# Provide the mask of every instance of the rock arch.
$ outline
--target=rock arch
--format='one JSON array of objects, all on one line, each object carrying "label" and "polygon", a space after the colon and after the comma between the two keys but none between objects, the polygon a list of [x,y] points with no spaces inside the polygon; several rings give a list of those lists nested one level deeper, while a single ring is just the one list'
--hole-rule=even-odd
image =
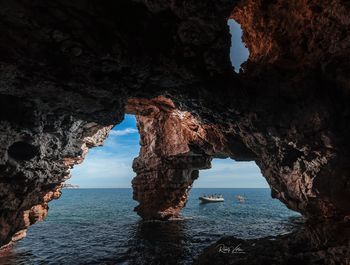
[{"label": "rock arch", "polygon": [[[139,156],[133,160],[133,168],[137,175],[132,182],[134,197],[141,204],[134,210],[145,219],[167,219],[177,217],[180,211],[186,204],[189,190],[192,186],[194,180],[198,178],[198,170],[211,168],[212,157],[227,157],[234,154],[229,150],[225,133],[215,126],[202,124],[188,112],[178,110],[173,102],[165,97],[160,96],[152,99],[129,99],[125,112],[137,115],[137,123],[141,138],[140,142],[141,148]],[[241,145],[236,145],[236,159],[248,159],[247,154],[254,158],[253,152]]]}]

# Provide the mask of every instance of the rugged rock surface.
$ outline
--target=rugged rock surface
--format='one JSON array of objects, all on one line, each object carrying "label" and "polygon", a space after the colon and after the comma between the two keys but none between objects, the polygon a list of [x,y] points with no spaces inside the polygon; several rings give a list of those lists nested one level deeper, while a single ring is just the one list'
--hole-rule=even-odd
[{"label": "rugged rock surface", "polygon": [[[87,152],[89,147],[100,145],[102,139],[105,139],[107,134],[111,127],[106,127],[102,128],[96,124],[90,123],[72,122],[68,128],[64,126],[57,119],[55,127],[50,129],[55,131],[54,135],[44,130],[47,124],[43,123],[32,132],[28,130],[20,131],[10,131],[9,123],[3,122],[13,137],[12,139],[7,138],[2,142],[3,146],[8,145],[8,151],[2,159],[7,162],[2,169],[0,189],[0,205],[1,209],[0,222],[0,239],[5,243],[17,241],[25,236],[26,229],[32,224],[42,220],[46,217],[48,209],[48,203],[50,200],[60,198],[62,182],[69,178],[69,170],[73,165],[81,162]],[[32,155],[32,150],[35,150],[36,154]],[[68,130],[63,132],[64,128]]]},{"label": "rugged rock surface", "polygon": [[199,265],[213,264],[222,265],[234,265],[238,264],[253,265],[269,264],[273,265],[286,264],[290,265],[294,264],[307,265],[325,264],[330,265],[343,264],[345,265],[350,264],[349,255],[349,236],[350,228],[349,223],[330,223],[307,224],[291,234],[265,238],[245,240],[232,237],[226,237],[221,239],[216,243],[207,248],[195,261],[194,264]]},{"label": "rugged rock surface", "polygon": [[[0,143],[0,246],[21,238],[29,225],[44,218],[47,213],[47,201],[59,197],[60,184],[69,177],[69,168],[83,160],[88,148],[102,144],[112,126],[120,122],[125,111],[138,114],[138,124],[142,139],[140,156],[133,162],[137,176],[133,182],[134,196],[140,203],[136,211],[145,218],[167,218],[176,216],[185,204],[188,191],[193,181],[198,175],[197,170],[209,167],[211,157],[224,155],[236,159],[256,161],[271,187],[273,196],[310,219],[329,219],[336,223],[350,215],[350,186],[349,177],[350,153],[349,128],[350,120],[349,41],[350,8],[347,2],[338,0],[316,1],[272,1],[228,0],[212,1],[130,0],[110,1],[84,0],[80,1],[6,0],[0,2]],[[250,57],[239,75],[233,72],[229,59],[230,38],[227,23],[229,17],[235,18],[243,27],[245,43],[250,50]],[[155,200],[163,201],[159,206]]]},{"label": "rugged rock surface", "polygon": [[[102,143],[111,127],[122,120],[126,100],[130,97],[147,97],[165,93],[165,88],[185,91],[190,87],[202,83],[201,77],[231,71],[228,57],[229,37],[226,22],[231,3],[213,4],[209,2],[199,6],[195,4],[145,3],[138,1],[106,1],[102,4],[98,1],[36,1],[2,1],[0,11],[1,15],[0,74],[0,140],[1,144],[0,155],[0,246],[18,238],[17,233],[41,218],[32,218],[30,223],[25,216],[37,206],[46,209],[49,198],[58,197],[60,184],[69,176],[69,169],[73,164],[81,162],[88,148]],[[56,196],[48,196],[52,191]]]},{"label": "rugged rock surface", "polygon": [[140,205],[135,208],[136,212],[144,218],[149,219],[155,218],[160,219],[165,219],[177,217],[181,209],[185,206],[187,199],[189,190],[194,180],[198,178],[198,170],[210,168],[211,157],[214,155],[221,156],[228,152],[226,140],[223,134],[214,126],[200,124],[189,112],[179,111],[171,100],[161,97],[149,100],[143,99],[130,99],[126,107],[126,112],[137,115],[137,123],[141,138],[140,141],[141,148],[139,157],[135,158],[133,164],[133,168],[137,175],[132,182],[134,193],[134,199],[140,202]]},{"label": "rugged rock surface", "polygon": [[229,148],[232,144],[229,137],[220,126],[216,125],[203,124],[188,112],[178,110],[172,100],[160,96],[152,99],[129,99],[125,109],[127,113],[136,115],[138,128],[141,137],[140,142],[140,155],[133,161],[133,168],[137,175],[133,180],[134,199],[141,203],[136,210],[142,217],[148,219],[152,218],[163,219],[177,217],[181,209],[185,206],[190,188],[194,180],[198,178],[198,170],[211,168],[210,162],[213,157],[225,158],[230,157],[241,161],[254,159],[255,155],[241,143],[237,142],[234,149]]}]

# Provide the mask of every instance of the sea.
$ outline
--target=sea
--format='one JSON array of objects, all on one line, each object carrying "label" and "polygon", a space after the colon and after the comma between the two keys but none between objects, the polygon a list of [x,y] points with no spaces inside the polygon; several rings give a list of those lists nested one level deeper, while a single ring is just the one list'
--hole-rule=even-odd
[{"label": "sea", "polygon": [[[170,264],[190,264],[208,246],[225,236],[234,236],[245,239],[271,236],[288,233],[301,223],[301,216],[297,213],[288,209],[279,201],[271,198],[270,189],[198,189],[191,190],[187,205],[182,211],[180,220],[164,221],[144,221],[132,210],[138,203],[132,199],[132,189],[64,189],[61,198],[49,203],[49,214],[45,221],[32,225],[29,229],[26,238],[18,242],[6,256],[0,258],[0,264],[12,265],[49,264],[155,264],[163,265]],[[219,193],[224,196],[226,202],[201,204],[198,197],[204,194],[212,194]],[[240,203],[235,199],[235,195],[243,195],[246,199],[245,203]]]}]

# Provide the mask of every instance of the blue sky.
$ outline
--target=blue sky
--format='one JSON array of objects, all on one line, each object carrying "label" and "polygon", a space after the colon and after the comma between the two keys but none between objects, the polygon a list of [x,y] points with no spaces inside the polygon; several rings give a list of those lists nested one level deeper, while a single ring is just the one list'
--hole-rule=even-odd
[{"label": "blue sky", "polygon": [[245,46],[241,39],[242,35],[242,31],[240,25],[232,19],[231,19],[227,21],[230,28],[231,38],[231,43],[230,56],[231,62],[234,67],[236,72],[239,72],[240,65],[248,59],[249,53],[248,49]]},{"label": "blue sky", "polygon": [[[83,163],[74,167],[71,173],[72,177],[68,182],[73,184],[77,184],[83,188],[131,188],[131,181],[135,174],[132,170],[132,160],[139,155],[139,135],[136,126],[136,120],[134,116],[130,115],[125,115],[124,121],[113,128],[103,146],[90,149]],[[200,178],[194,182],[194,188],[215,187],[229,187],[238,188],[242,187],[253,188],[267,188],[268,186],[259,169],[254,162],[239,162],[229,159],[214,159],[212,163],[212,168],[208,170],[204,170],[200,171]],[[246,60],[248,55],[248,51],[241,42],[241,30],[239,25],[232,20],[228,22],[232,36],[232,46],[230,54],[231,61],[237,72],[240,64]]]},{"label": "blue sky", "polygon": [[[73,184],[77,184],[82,188],[131,188],[131,181],[135,174],[132,170],[132,162],[134,158],[138,156],[139,148],[139,135],[136,128],[136,121],[134,115],[125,115],[124,121],[120,124],[113,128],[103,146],[90,149],[83,163],[74,167],[71,173],[72,177],[68,182]],[[254,162],[239,162],[229,159],[214,159],[212,163],[212,168],[208,170],[201,170],[199,179],[194,184],[194,188],[217,187],[244,187],[255,188],[268,187],[264,178],[262,177],[259,169]]]},{"label": "blue sky", "polygon": [[113,188],[131,187],[131,180],[135,175],[131,167],[133,159],[138,156],[139,150],[139,135],[136,126],[136,120],[134,116],[130,115],[125,115],[124,121],[113,128],[108,137],[105,141],[103,146],[97,147],[90,149],[83,163],[75,166],[71,172],[72,177],[68,182],[73,184],[77,184],[81,187],[86,188],[104,188],[108,187]]}]

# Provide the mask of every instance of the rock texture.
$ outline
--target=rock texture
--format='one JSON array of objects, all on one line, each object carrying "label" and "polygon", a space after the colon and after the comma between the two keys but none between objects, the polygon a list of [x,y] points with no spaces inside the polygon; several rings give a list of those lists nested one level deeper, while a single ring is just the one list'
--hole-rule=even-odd
[{"label": "rock texture", "polygon": [[[350,184],[349,179],[350,151],[349,131],[350,118],[349,41],[350,8],[347,2],[338,0],[306,1],[220,0],[216,1],[136,0],[105,1],[89,0],[76,1],[60,0],[2,0],[0,7],[0,246],[23,237],[26,228],[47,215],[47,201],[59,197],[61,184],[69,177],[69,168],[83,160],[88,148],[102,144],[110,129],[121,121],[125,112],[137,114],[141,137],[141,151],[133,166],[137,174],[133,182],[134,196],[140,203],[136,210],[144,218],[175,218],[186,202],[187,194],[200,169],[209,167],[212,156],[223,156],[244,160],[255,160],[272,189],[272,196],[314,221],[328,219],[336,223],[350,216]],[[227,23],[228,18],[237,19],[244,31],[244,40],[250,51],[250,57],[239,74],[234,73],[229,60],[230,38]]]},{"label": "rock texture", "polygon": [[68,178],[70,168],[76,163],[81,162],[88,148],[101,144],[112,126],[119,123],[123,118],[125,102],[131,97],[147,97],[165,93],[165,87],[174,90],[184,90],[202,82],[201,77],[230,71],[228,54],[229,38],[225,19],[233,3],[195,5],[132,1],[85,1],[9,1],[0,2],[1,27],[0,62],[0,238],[0,246],[19,238],[16,233],[23,230],[44,216],[30,218],[30,223],[26,216],[38,207],[47,213],[47,201],[59,196],[60,184]]},{"label": "rock texture", "polygon": [[253,68],[255,63],[277,65],[283,69],[317,68],[321,67],[323,71],[333,74],[337,67],[331,65],[332,61],[337,64],[341,62],[346,63],[349,54],[350,40],[346,29],[350,23],[350,19],[348,15],[349,4],[338,0],[328,0],[320,2],[316,0],[306,1],[301,0],[288,3],[282,0],[277,0],[272,3],[261,0],[242,0],[234,9],[230,17],[234,19],[242,26],[244,33],[243,38],[249,50],[250,54],[249,62]]},{"label": "rock texture", "polygon": [[[26,235],[26,230],[30,225],[42,220],[46,217],[48,210],[48,201],[59,198],[61,194],[60,190],[63,182],[70,177],[69,172],[73,165],[81,162],[90,147],[96,146],[101,144],[101,140],[105,138],[111,127],[101,127],[93,123],[67,122],[69,127],[62,126],[60,121],[56,119],[54,127],[49,129],[55,131],[54,135],[44,130],[48,123],[44,123],[37,127],[35,131],[26,130],[22,131],[11,131],[10,124],[5,121],[3,122],[9,131],[7,133],[12,135],[13,138],[4,139],[3,146],[8,146],[4,157],[2,158],[5,163],[2,167],[0,190],[0,206],[1,210],[0,219],[0,236],[1,242],[5,243],[14,242],[22,238]],[[67,132],[63,132],[66,128]]]},{"label": "rock texture", "polygon": [[349,235],[350,227],[348,223],[326,223],[311,224],[307,224],[290,234],[273,237],[245,240],[232,237],[226,237],[221,239],[216,243],[210,246],[195,260],[193,264],[200,265],[212,264],[223,265],[235,265],[241,264],[254,265],[269,264],[273,265],[286,264],[297,264],[306,265],[327,264],[331,265],[342,264],[346,265],[350,263],[349,256]]},{"label": "rock texture", "polygon": [[[231,16],[240,23],[244,31],[243,37],[251,54],[242,72],[242,78],[254,82],[262,82],[264,86],[259,86],[264,92],[250,95],[264,97],[257,100],[260,111],[253,113],[260,122],[256,122],[257,128],[265,127],[265,132],[258,132],[264,139],[258,154],[258,163],[273,190],[272,195],[286,203],[290,208],[301,212],[311,218],[322,216],[340,220],[350,212],[346,202],[349,198],[348,166],[349,160],[349,142],[346,136],[348,130],[349,110],[347,106],[349,95],[349,81],[347,74],[350,43],[346,29],[350,24],[350,19],[348,15],[349,5],[339,1],[295,1],[291,3],[276,1],[272,4],[265,1],[241,1],[233,10]],[[254,149],[260,144],[256,143],[248,143]]]},{"label": "rock texture", "polygon": [[137,213],[146,219],[161,219],[176,218],[181,210],[185,205],[187,200],[188,194],[194,180],[198,178],[198,169],[210,169],[212,156],[221,156],[225,155],[229,152],[224,134],[214,126],[200,124],[189,112],[181,111],[177,109],[172,101],[163,97],[158,97],[150,100],[146,99],[130,99],[126,107],[126,112],[137,115],[137,123],[141,138],[140,141],[141,148],[139,157],[135,158],[133,164],[133,168],[137,175],[133,180],[132,184],[134,191],[134,199],[141,203],[136,208]]}]

